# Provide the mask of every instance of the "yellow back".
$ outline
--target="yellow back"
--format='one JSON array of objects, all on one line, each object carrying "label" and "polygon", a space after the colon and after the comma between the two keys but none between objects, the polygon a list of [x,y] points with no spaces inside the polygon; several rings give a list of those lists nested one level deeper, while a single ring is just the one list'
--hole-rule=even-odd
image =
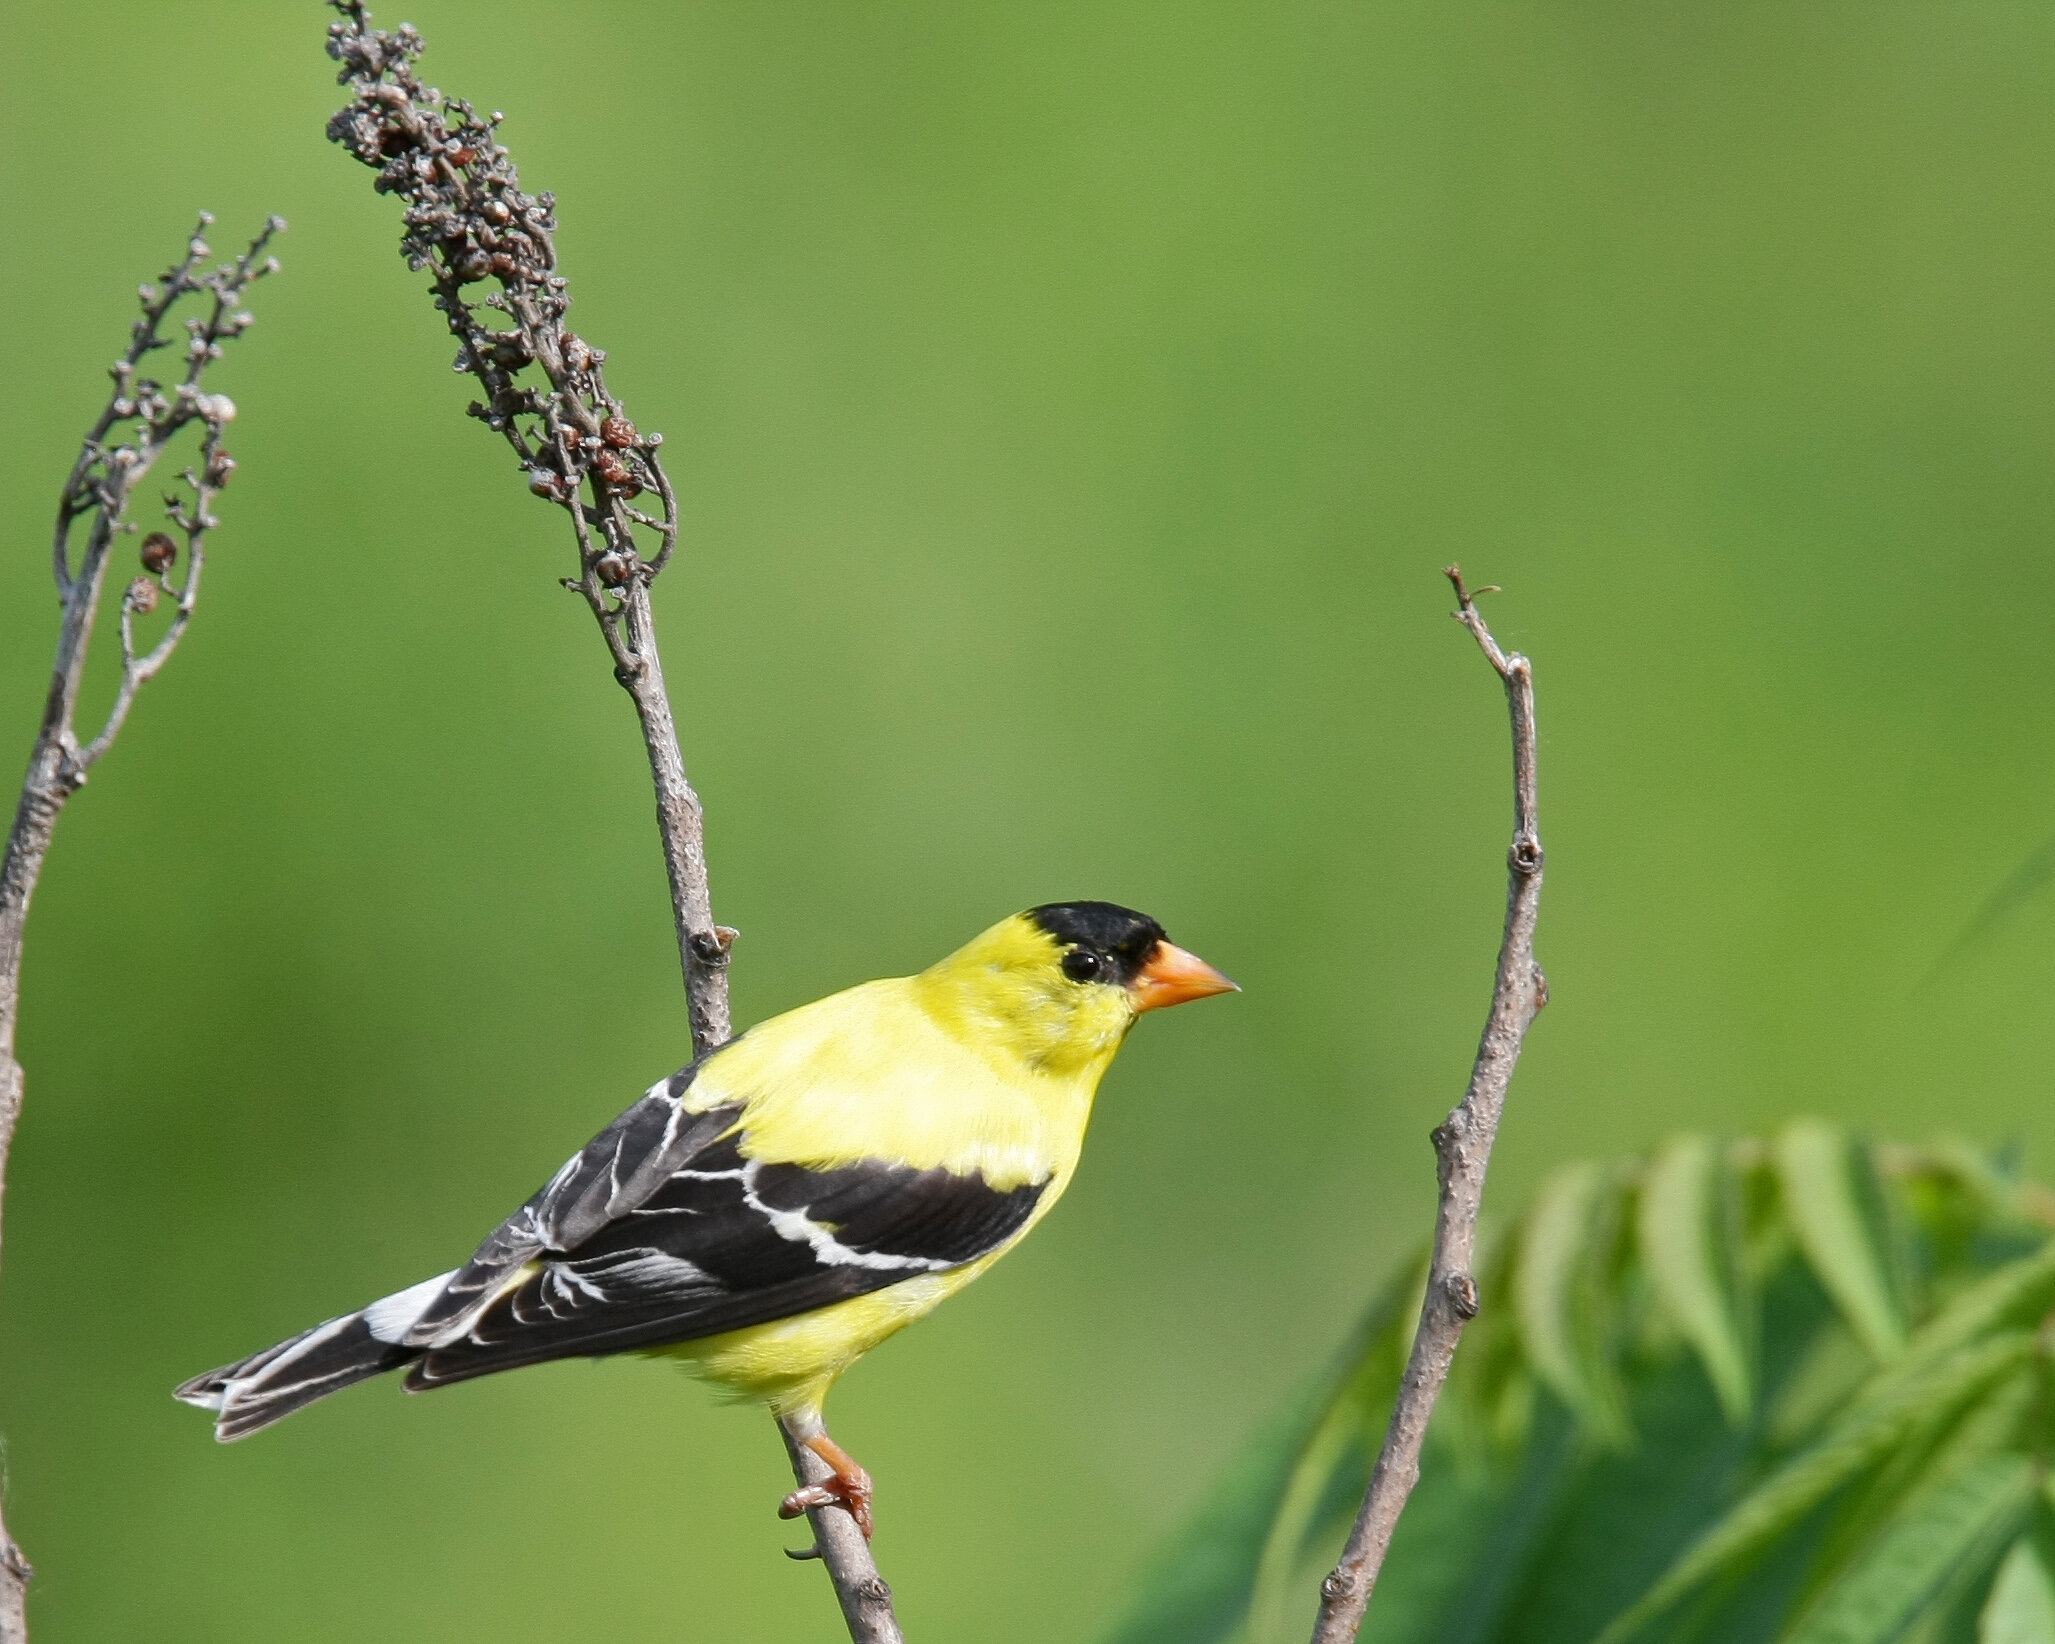
[{"label": "yellow back", "polygon": [[1055,1175],[1050,1203],[1075,1168],[1097,1084],[1135,1019],[1131,1000],[1122,987],[1074,984],[1062,974],[1058,944],[1030,922],[1015,915],[921,974],[866,983],[761,1023],[716,1056],[698,1077],[687,1100],[694,1109],[741,1101],[751,1156],[826,1166],[868,1157],[979,1174],[1000,1190]]}]

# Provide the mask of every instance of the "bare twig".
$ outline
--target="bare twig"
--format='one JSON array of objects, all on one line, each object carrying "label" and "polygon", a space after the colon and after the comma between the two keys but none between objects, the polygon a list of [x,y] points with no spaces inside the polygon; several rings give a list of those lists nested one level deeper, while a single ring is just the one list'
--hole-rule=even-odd
[{"label": "bare twig", "polygon": [[[285,223],[274,217],[240,258],[210,267],[205,231],[213,219],[203,214],[181,261],[139,291],[142,315],[132,324],[129,347],[109,368],[113,383],[108,402],[88,431],[60,497],[51,558],[62,614],[50,689],[0,867],[0,1183],[20,1113],[26,1076],[14,1057],[26,916],[61,810],[116,739],[142,686],[159,672],[186,631],[196,603],[214,499],[235,469],[222,437],[236,410],[228,397],[203,391],[204,372],[252,320],[241,304],[251,283],[278,267],[265,248]],[[152,532],[141,544],[141,574],[128,584],[119,609],[122,670],[113,704],[97,731],[82,743],[75,722],[81,681],[115,541],[137,530],[126,518],[130,496],[174,438],[191,423],[202,428],[198,463],[164,499],[169,523],[184,538],[185,574],[173,585],[180,545],[168,533]],[[25,1641],[25,1588],[31,1568],[0,1525],[0,1644]],[[163,333],[169,316],[186,298],[199,298],[200,310],[186,319],[183,365],[170,387],[142,373],[149,355],[175,343]],[[139,650],[135,622],[155,611],[162,594],[175,605],[155,646]]]},{"label": "bare twig", "polygon": [[1536,742],[1532,670],[1527,657],[1501,651],[1455,566],[1445,570],[1460,603],[1457,612],[1504,683],[1512,727],[1515,815],[1506,916],[1490,1010],[1465,1097],[1433,1134],[1440,1184],[1436,1233],[1421,1316],[1385,1439],[1344,1553],[1325,1581],[1312,1644],[1349,1644],[1357,1635],[1400,1515],[1416,1483],[1426,1431],[1465,1325],[1478,1311],[1478,1290],[1470,1268],[1486,1173],[1508,1088],[1527,1030],[1547,1001],[1547,983],[1532,954],[1544,861],[1537,825]]},{"label": "bare twig", "polygon": [[[701,804],[687,777],[657,645],[649,588],[677,549],[679,525],[675,493],[660,456],[661,435],[640,433],[604,383],[605,353],[564,327],[571,296],[556,268],[554,196],[523,193],[509,151],[495,140],[500,114],[481,119],[470,104],[422,83],[413,70],[425,42],[412,25],[376,32],[362,0],[328,0],[342,19],[330,26],[328,47],[353,98],[329,123],[328,135],[378,172],[377,187],[405,202],[402,251],[412,267],[429,272],[437,305],[459,345],[454,369],[477,378],[483,395],[468,411],[507,440],[536,495],[566,511],[576,543],[578,575],[565,581],[589,606],[639,717],[652,774],[696,1056],[730,1038],[727,972],[734,931],[712,921]],[[852,1518],[838,1505],[812,1513],[819,1549],[856,1644],[896,1644],[901,1639],[887,1589]],[[799,1483],[817,1483],[811,1451],[792,1452]],[[631,505],[645,494],[656,497],[655,514]]]}]

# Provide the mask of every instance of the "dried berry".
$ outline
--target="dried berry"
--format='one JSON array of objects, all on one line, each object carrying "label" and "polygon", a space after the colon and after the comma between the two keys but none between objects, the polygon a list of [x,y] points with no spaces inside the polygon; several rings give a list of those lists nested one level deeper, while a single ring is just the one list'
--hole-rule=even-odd
[{"label": "dried berry", "polygon": [[140,546],[140,559],[145,569],[156,575],[162,575],[168,572],[176,562],[177,548],[172,536],[160,531],[148,533]]},{"label": "dried berry", "polygon": [[129,609],[142,614],[148,614],[154,610],[158,602],[159,592],[157,584],[148,577],[139,577],[130,582],[124,602]]},{"label": "dried berry", "polygon": [[600,426],[601,437],[608,445],[623,449],[635,446],[638,442],[638,432],[633,423],[623,415],[615,414],[604,419]]},{"label": "dried berry", "polygon": [[564,493],[562,482],[556,474],[539,468],[530,470],[530,489],[536,495],[554,501],[562,501]]},{"label": "dried berry", "polygon": [[603,584],[617,589],[628,581],[632,573],[632,564],[628,557],[615,550],[610,549],[598,557],[594,564],[595,573]]},{"label": "dried berry", "polygon": [[566,370],[575,373],[583,373],[592,364],[592,351],[584,341],[572,333],[566,332],[563,337],[562,348],[562,359]]},{"label": "dried berry", "polygon": [[632,471],[618,453],[610,449],[603,449],[594,457],[592,465],[595,472],[611,486],[623,486],[633,479]]},{"label": "dried berry", "polygon": [[220,489],[227,484],[238,466],[234,459],[224,451],[217,451],[209,462],[206,476],[208,484],[215,489]]}]

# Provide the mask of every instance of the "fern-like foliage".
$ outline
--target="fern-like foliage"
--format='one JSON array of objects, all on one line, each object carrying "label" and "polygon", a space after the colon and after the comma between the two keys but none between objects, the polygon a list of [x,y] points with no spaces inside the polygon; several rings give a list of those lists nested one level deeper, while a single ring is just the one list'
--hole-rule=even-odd
[{"label": "fern-like foliage", "polygon": [[[1563,1168],[1494,1242],[1480,1273],[1484,1310],[1467,1335],[1432,1430],[1421,1483],[1402,1521],[1361,1637],[1377,1644],[2055,1644],[2055,1518],[2045,1472],[2055,1414],[2055,1195],[2011,1177],[1966,1146],[1894,1147],[1863,1142],[1820,1120],[1797,1120],[1765,1140],[1675,1136],[1643,1159]],[[1377,1297],[1334,1367],[1259,1433],[1162,1557],[1107,1644],[1296,1644],[1308,1634],[1319,1576],[1340,1545],[1382,1435],[1417,1311],[1424,1256]]]}]

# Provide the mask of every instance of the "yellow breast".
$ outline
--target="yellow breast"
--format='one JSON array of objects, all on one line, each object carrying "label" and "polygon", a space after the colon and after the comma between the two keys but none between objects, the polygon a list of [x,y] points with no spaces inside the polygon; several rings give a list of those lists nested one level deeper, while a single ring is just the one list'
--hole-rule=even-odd
[{"label": "yellow breast", "polygon": [[746,1155],[827,1167],[868,1158],[981,1175],[997,1190],[1055,1177],[1066,1182],[1078,1159],[1096,1085],[1112,1050],[1086,1068],[1051,1074],[999,1056],[952,1030],[919,998],[913,978],[894,978],[866,984],[763,1023],[711,1060],[686,1098],[695,1109],[740,1102]]},{"label": "yellow breast", "polygon": [[1010,920],[920,976],[871,982],[765,1022],[725,1048],[702,1068],[685,1099],[696,1110],[737,1103],[745,1157],[824,1168],[870,1160],[978,1176],[998,1191],[1045,1183],[1030,1219],[1004,1246],[958,1268],[920,1274],[814,1311],[662,1349],[737,1396],[764,1399],[783,1412],[818,1404],[833,1381],[859,1357],[975,1279],[1049,1211],[1067,1186],[1077,1164],[1096,1088],[1134,1017],[1119,990],[1064,985],[1050,942]]}]

